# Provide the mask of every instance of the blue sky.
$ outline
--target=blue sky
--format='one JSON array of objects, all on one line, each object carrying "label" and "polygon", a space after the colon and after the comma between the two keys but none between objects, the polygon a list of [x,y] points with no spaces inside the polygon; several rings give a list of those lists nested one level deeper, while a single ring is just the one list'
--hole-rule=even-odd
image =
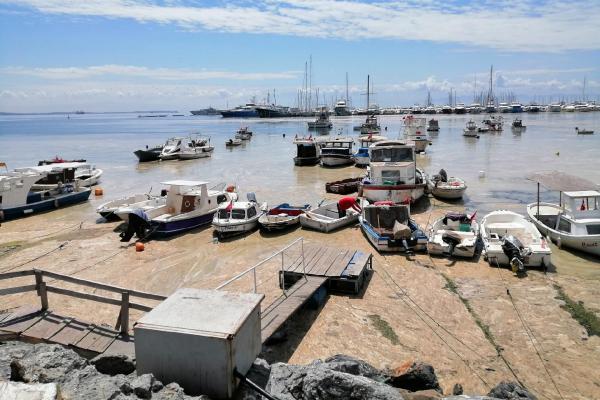
[{"label": "blue sky", "polygon": [[367,73],[373,78],[376,102],[382,105],[408,105],[424,102],[429,89],[436,103],[445,103],[450,89],[455,88],[459,102],[472,103],[476,79],[478,92],[486,86],[491,63],[495,69],[496,93],[513,93],[522,101],[581,97],[583,78],[587,78],[587,97],[597,99],[600,94],[600,2],[520,1],[399,1],[271,0],[259,3],[248,1],[209,2],[196,0],[94,0],[80,1],[38,0],[0,0],[0,111],[35,112],[83,109],[89,111],[168,109],[185,111],[210,105],[217,107],[233,106],[247,101],[253,96],[262,101],[269,90],[276,89],[278,102],[293,105],[302,82],[304,63],[313,55],[313,84],[328,101],[345,93],[345,72],[349,74],[351,97],[355,105],[363,105]]}]

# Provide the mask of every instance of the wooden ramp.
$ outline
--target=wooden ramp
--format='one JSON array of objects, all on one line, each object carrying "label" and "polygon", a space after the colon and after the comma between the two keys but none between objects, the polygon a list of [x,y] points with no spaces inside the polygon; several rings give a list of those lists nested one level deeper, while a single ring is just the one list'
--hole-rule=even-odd
[{"label": "wooden ramp", "polygon": [[310,297],[328,281],[326,277],[307,276],[306,279],[301,278],[284,293],[271,304],[261,311],[261,335],[263,343],[273,335],[301,306],[305,304]]},{"label": "wooden ramp", "polygon": [[55,343],[70,347],[86,356],[93,356],[103,353],[114,353],[134,355],[134,345],[133,338],[109,327],[95,325],[59,315],[50,310],[42,311],[41,309],[29,306],[25,306],[6,311],[0,314],[0,339],[9,340],[19,340],[36,343]]}]

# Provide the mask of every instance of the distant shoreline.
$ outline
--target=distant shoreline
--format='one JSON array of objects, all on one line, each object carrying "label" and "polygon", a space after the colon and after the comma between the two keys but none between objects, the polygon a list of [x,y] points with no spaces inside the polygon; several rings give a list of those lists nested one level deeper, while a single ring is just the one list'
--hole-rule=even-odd
[{"label": "distant shoreline", "polygon": [[22,113],[14,112],[0,112],[0,115],[70,115],[101,114],[134,114],[145,113],[149,114],[158,113],[179,113],[179,111],[168,111],[155,110],[151,111],[115,111],[95,112],[91,112],[77,113],[76,111],[68,112],[64,112],[60,111],[56,112],[20,112]]}]

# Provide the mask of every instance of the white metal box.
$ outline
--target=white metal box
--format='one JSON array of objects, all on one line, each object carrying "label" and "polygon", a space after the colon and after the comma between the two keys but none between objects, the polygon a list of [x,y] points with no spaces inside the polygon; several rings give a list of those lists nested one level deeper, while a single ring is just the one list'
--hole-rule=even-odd
[{"label": "white metal box", "polygon": [[260,294],[236,293],[222,291],[185,288],[178,290],[137,322],[134,328],[137,374],[152,373],[165,384],[175,382],[182,386],[187,394],[194,395],[204,394],[217,399],[226,399],[232,396],[237,384],[233,371],[237,369],[241,374],[246,374],[261,350],[260,304],[265,295]]}]

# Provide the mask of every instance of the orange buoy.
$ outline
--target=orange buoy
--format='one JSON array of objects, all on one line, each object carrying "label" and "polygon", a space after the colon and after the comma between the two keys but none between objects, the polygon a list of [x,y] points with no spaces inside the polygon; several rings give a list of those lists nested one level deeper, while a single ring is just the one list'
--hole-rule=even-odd
[{"label": "orange buoy", "polygon": [[235,186],[231,185],[227,187],[226,190],[226,191],[230,193],[235,192]]},{"label": "orange buoy", "polygon": [[136,242],[135,246],[136,252],[140,252],[144,251],[145,247],[144,243],[140,242]]},{"label": "orange buoy", "polygon": [[96,187],[98,188],[95,188],[94,192],[95,196],[102,196],[103,194],[103,189],[100,187]]}]

